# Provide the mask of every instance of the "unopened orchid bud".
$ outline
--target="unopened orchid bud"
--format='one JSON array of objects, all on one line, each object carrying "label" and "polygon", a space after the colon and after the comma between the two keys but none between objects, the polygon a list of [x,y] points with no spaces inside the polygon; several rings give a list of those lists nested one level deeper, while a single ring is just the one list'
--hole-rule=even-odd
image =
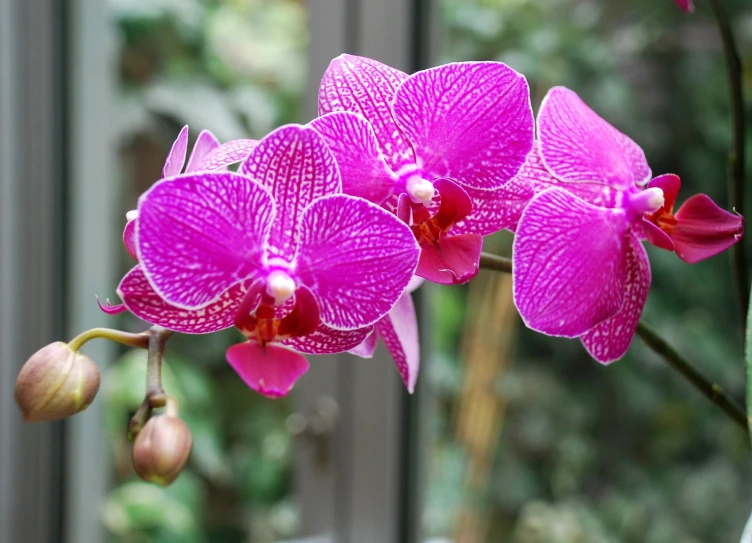
[{"label": "unopened orchid bud", "polygon": [[67,343],[55,342],[41,349],[29,358],[20,371],[15,386],[15,398],[25,421],[30,422],[55,420],[64,418],[85,410],[93,401],[100,385],[100,373],[94,362],[89,358],[71,349]]},{"label": "unopened orchid bud", "polygon": [[174,482],[187,463],[191,451],[192,443],[191,433],[186,424],[177,417],[168,415],[160,415],[150,419],[138,434],[133,447],[132,458],[134,469],[143,480],[165,486]]}]

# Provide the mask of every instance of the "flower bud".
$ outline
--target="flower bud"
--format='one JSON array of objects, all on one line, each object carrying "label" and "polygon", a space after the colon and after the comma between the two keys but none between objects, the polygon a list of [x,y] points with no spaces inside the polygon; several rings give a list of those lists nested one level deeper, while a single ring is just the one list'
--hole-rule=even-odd
[{"label": "flower bud", "polygon": [[83,411],[92,403],[100,385],[100,373],[95,363],[89,358],[71,349],[65,342],[55,342],[37,351],[23,366],[18,376],[15,387],[15,398],[25,421],[30,422],[55,420],[67,417]]},{"label": "flower bud", "polygon": [[176,417],[168,415],[160,415],[150,419],[136,437],[132,452],[132,458],[134,469],[143,480],[165,486],[171,484],[178,476],[185,466],[190,455],[192,444],[191,432],[183,421]]}]

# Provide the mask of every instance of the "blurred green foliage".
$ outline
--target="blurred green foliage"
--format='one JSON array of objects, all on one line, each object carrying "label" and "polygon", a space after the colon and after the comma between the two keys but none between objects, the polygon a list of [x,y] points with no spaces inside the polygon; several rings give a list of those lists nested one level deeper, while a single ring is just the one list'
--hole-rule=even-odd
[{"label": "blurred green foliage", "polygon": [[[490,478],[482,495],[461,495],[468,455],[457,442],[451,420],[460,399],[463,370],[458,350],[464,314],[469,313],[465,289],[433,289],[438,316],[430,333],[436,353],[425,366],[441,406],[431,426],[434,433],[433,454],[424,524],[429,535],[452,536],[459,508],[470,507],[490,520],[487,542],[542,543],[686,543],[738,541],[752,505],[751,467],[747,437],[636,339],[626,358],[606,369],[590,359],[578,341],[548,337],[520,328],[513,364],[499,378],[497,392],[508,404]],[[550,86],[565,85],[578,92],[589,105],[644,148],[654,173],[677,172],[683,179],[680,201],[697,192],[706,192],[722,205],[727,203],[726,166],[731,133],[725,65],[708,3],[698,0],[695,14],[687,17],[670,0],[442,0],[444,43],[442,61],[492,59],[506,62],[528,76],[535,110]],[[693,266],[650,246],[653,281],[644,318],[704,372],[742,399],[744,391],[742,340],[728,253]],[[746,95],[752,98],[752,4],[744,0],[726,1],[747,66]]]}]

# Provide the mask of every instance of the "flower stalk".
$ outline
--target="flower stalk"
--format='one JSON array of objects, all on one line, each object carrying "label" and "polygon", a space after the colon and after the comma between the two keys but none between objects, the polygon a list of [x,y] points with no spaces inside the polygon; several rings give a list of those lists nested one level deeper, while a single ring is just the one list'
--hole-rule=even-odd
[{"label": "flower stalk", "polygon": [[[744,185],[745,175],[745,118],[742,73],[742,65],[729,18],[720,0],[708,0],[718,28],[726,61],[729,86],[733,131],[733,146],[729,156],[729,194],[731,207],[743,217],[745,213]],[[746,303],[750,294],[748,262],[744,242],[740,242],[732,250],[732,256],[741,317],[740,322],[743,327],[746,322]]]},{"label": "flower stalk", "polygon": [[646,323],[639,321],[637,329],[637,333],[649,348],[658,354],[674,369],[684,377],[698,390],[712,402],[722,409],[734,422],[747,432],[747,419],[742,409],[725,391],[721,386],[708,380],[687,362],[677,351]]},{"label": "flower stalk", "polygon": [[162,386],[162,365],[166,344],[173,332],[159,326],[152,326],[145,334],[148,344],[146,394],[144,400],[137,411],[131,419],[128,428],[128,437],[131,441],[136,437],[149,419],[153,409],[164,407],[168,404],[168,398]]},{"label": "flower stalk", "polygon": [[[638,321],[636,333],[642,338],[646,345],[693,385],[697,390],[717,406],[747,433],[747,417],[742,409],[725,391],[721,386],[710,381],[697,370],[665,340],[656,332],[642,321]],[[507,273],[512,273],[512,262],[509,258],[485,253],[481,253],[480,268]]]},{"label": "flower stalk", "polygon": [[480,258],[480,268],[492,270],[507,273],[512,273],[512,260],[509,258],[482,252]]}]

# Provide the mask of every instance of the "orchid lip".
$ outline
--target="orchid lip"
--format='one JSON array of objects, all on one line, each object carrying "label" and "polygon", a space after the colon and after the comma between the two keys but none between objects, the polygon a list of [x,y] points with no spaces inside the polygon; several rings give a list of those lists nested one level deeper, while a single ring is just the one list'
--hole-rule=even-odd
[{"label": "orchid lip", "polygon": [[275,304],[280,305],[292,297],[296,289],[296,285],[294,279],[289,274],[282,270],[277,269],[270,272],[267,278],[267,293],[275,299]]},{"label": "orchid lip", "polygon": [[134,210],[130,210],[125,214],[127,222],[130,222],[138,218],[138,211],[139,210],[135,209]]}]

